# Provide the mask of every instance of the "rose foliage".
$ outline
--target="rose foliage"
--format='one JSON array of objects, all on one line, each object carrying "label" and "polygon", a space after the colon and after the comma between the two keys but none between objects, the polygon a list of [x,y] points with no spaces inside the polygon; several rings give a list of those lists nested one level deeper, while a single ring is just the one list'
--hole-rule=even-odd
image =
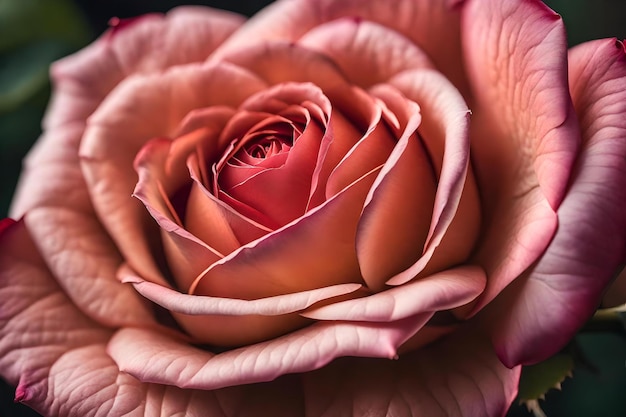
[{"label": "rose foliage", "polygon": [[180,7],[167,13],[118,22],[89,47],[52,65],[54,92],[44,123],[44,133],[27,158],[9,218],[0,228],[0,374],[16,387],[16,398],[48,416],[386,416],[503,416],[516,394],[521,364],[539,362],[562,348],[594,310],[626,252],[626,59],[624,45],[616,39],[595,40],[568,51],[564,26],[559,16],[538,0],[318,0],[280,0],[247,21],[237,15],[201,7]]}]

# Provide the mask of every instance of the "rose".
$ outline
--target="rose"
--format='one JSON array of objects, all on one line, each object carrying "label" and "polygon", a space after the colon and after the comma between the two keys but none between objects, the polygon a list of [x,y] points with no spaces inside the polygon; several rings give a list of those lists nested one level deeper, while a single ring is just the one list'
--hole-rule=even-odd
[{"label": "rose", "polygon": [[[624,111],[624,46],[611,39],[585,44],[566,54],[564,32],[558,16],[537,1],[461,2],[406,1],[393,3],[281,1],[241,27],[237,17],[200,8],[176,9],[165,18],[150,16],[115,27],[93,45],[55,65],[52,72],[56,90],[44,126],[46,131],[28,161],[12,212],[19,222],[4,221],[0,244],[2,374],[17,387],[16,398],[50,415],[174,414],[184,407],[190,413],[236,414],[235,402],[247,399],[242,407],[275,415],[357,414],[501,415],[515,395],[520,363],[532,363],[558,350],[593,311],[613,271],[624,258]],[[242,194],[226,196],[242,181],[232,179],[241,167],[248,170],[240,180],[252,181],[259,171],[281,185],[282,195],[262,180]],[[191,337],[170,328],[139,294],[168,308]],[[327,363],[340,355],[395,357],[399,349],[400,359],[393,363],[353,358]],[[191,346],[196,342],[242,347],[222,352]],[[261,166],[287,157],[304,159],[294,167]],[[79,381],[98,372],[87,388]],[[182,294],[189,288],[210,298]],[[210,397],[193,389],[216,389]],[[215,220],[210,231],[200,220]],[[203,161],[216,172],[203,172]]]}]

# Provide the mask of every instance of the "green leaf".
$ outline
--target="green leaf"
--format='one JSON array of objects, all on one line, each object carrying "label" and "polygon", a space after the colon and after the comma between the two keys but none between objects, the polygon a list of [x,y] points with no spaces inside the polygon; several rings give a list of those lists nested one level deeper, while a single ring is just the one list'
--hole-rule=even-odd
[{"label": "green leaf", "polygon": [[518,397],[521,402],[525,404],[529,410],[539,417],[544,415],[538,402],[539,399],[545,399],[545,394],[550,390],[555,388],[560,389],[562,383],[567,376],[571,377],[574,364],[574,360],[573,356],[567,353],[560,353],[542,362],[534,365],[523,367],[520,383]]}]

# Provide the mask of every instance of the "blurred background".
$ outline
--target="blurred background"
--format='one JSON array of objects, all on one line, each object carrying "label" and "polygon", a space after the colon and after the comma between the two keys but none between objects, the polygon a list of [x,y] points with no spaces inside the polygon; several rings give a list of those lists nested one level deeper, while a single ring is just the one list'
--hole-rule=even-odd
[{"label": "blurred background", "polygon": [[[150,12],[164,12],[180,4],[200,4],[233,11],[250,16],[272,1],[266,0],[189,0],[185,1],[167,0],[0,0],[0,218],[6,216],[23,158],[41,132],[40,124],[50,93],[48,69],[51,62],[73,52],[91,42],[106,29],[111,17],[131,17]],[[574,377],[565,380],[561,391],[552,389],[540,403],[548,417],[578,416],[611,417],[626,417],[626,333],[593,330],[579,335],[568,349],[575,357]],[[626,0],[545,0],[547,4],[563,16],[567,29],[569,45],[575,45],[588,40],[604,37],[626,38]],[[28,408],[14,403],[14,388],[0,380],[0,417],[39,416]],[[514,405],[508,417],[526,417],[534,415],[522,406]]]}]

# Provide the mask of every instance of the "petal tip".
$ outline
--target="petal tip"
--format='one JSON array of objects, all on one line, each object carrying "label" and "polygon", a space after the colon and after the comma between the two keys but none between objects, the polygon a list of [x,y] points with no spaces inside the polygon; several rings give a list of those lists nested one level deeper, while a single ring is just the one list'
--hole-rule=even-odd
[{"label": "petal tip", "polygon": [[23,384],[20,384],[16,389],[15,393],[14,402],[17,403],[22,403],[27,401],[31,399],[32,395],[31,391],[26,388]]},{"label": "petal tip", "polygon": [[13,225],[17,223],[17,221],[13,219],[9,218],[4,218],[0,220],[0,234],[1,234],[6,230],[10,229]]}]

